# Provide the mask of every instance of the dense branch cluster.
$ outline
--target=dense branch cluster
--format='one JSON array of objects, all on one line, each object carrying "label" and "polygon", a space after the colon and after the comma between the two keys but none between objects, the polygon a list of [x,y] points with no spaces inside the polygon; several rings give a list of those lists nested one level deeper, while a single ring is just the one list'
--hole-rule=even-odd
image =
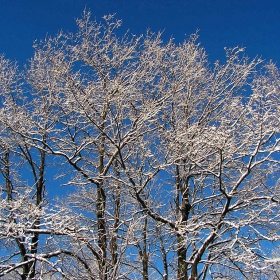
[{"label": "dense branch cluster", "polygon": [[[0,279],[144,279],[176,279],[180,280],[215,279],[280,279],[275,252],[280,240],[279,221],[280,188],[279,184],[280,150],[280,73],[273,63],[266,64],[259,59],[248,60],[241,48],[226,49],[225,63],[216,62],[212,67],[204,50],[197,42],[196,33],[179,45],[172,40],[164,44],[160,34],[148,33],[142,36],[118,35],[121,23],[110,16],[104,17],[104,24],[91,21],[89,13],[85,12],[82,20],[77,20],[78,30],[75,34],[62,32],[35,45],[35,54],[24,71],[19,71],[17,65],[0,56],[0,169],[1,173],[0,230]],[[55,201],[56,193],[63,185],[66,192]]]}]

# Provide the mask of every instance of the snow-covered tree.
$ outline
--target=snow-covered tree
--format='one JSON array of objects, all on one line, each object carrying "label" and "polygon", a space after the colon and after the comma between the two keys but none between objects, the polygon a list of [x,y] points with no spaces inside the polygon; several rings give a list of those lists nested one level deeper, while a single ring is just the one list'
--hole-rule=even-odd
[{"label": "snow-covered tree", "polygon": [[[241,279],[259,279],[265,270],[273,273],[272,246],[279,243],[279,162],[280,78],[278,68],[272,63],[266,64],[259,59],[249,60],[241,48],[226,49],[226,62],[211,65],[203,48],[197,42],[198,37],[196,33],[180,45],[172,40],[164,44],[160,34],[148,33],[139,37],[127,34],[120,36],[118,28],[122,24],[112,16],[104,16],[104,24],[91,21],[89,12],[85,12],[83,18],[77,21],[78,29],[76,33],[60,33],[35,45],[35,53],[28,67],[19,76],[14,66],[2,57],[0,82],[1,100],[1,170],[2,174],[1,221],[1,242],[6,249],[1,261],[0,274],[23,279],[162,279],[232,279],[232,274]],[[57,178],[56,183],[75,189],[61,201],[47,203],[48,181],[50,177]]]}]

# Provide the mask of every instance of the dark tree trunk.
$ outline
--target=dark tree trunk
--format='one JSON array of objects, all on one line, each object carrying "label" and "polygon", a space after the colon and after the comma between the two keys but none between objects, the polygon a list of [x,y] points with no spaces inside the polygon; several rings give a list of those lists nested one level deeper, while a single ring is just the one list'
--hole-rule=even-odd
[{"label": "dark tree trunk", "polygon": [[[102,180],[101,182],[97,184],[97,201],[96,206],[97,216],[98,238],[98,245],[101,252],[101,256],[99,261],[99,267],[100,279],[105,280],[107,280],[107,266],[106,262],[107,258],[107,240],[106,223],[105,219],[106,199],[106,194],[104,188]],[[105,141],[105,135],[101,135],[101,141],[99,151],[99,174],[103,174],[104,168]],[[104,130],[104,125],[102,127]]]},{"label": "dark tree trunk", "polygon": [[148,260],[147,243],[147,218],[146,216],[144,220],[143,235],[143,252],[142,257],[143,275],[143,280],[148,280]]},{"label": "dark tree trunk", "polygon": [[[188,179],[183,180],[181,179],[179,166],[177,164],[176,169],[176,187],[177,191],[176,204],[176,215],[177,220],[182,226],[186,225],[188,220],[191,207],[188,196],[189,196]],[[187,256],[187,251],[184,236],[178,233],[177,236],[177,265],[178,263],[177,278],[179,280],[187,280],[188,276],[187,271],[187,264],[186,260]]]}]

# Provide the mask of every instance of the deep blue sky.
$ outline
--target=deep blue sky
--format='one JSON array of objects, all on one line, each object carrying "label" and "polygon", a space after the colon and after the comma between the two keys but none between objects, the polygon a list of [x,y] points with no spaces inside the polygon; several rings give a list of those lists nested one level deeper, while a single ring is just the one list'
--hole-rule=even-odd
[{"label": "deep blue sky", "polygon": [[60,29],[75,31],[75,18],[81,17],[82,12],[85,7],[91,11],[93,16],[99,21],[104,14],[117,13],[116,17],[123,20],[123,31],[130,29],[132,33],[137,34],[145,33],[148,27],[153,31],[165,30],[164,35],[165,40],[172,36],[176,38],[176,42],[180,42],[187,36],[199,29],[200,36],[199,40],[206,50],[211,61],[218,59],[222,60],[224,56],[224,47],[245,46],[247,54],[252,58],[257,55],[267,60],[273,59],[279,67],[280,61],[279,47],[280,43],[280,0],[181,0],[76,0],[0,0],[0,53],[4,53],[6,57],[15,60],[19,60],[21,65],[33,54],[32,44],[35,39],[44,39],[47,33],[54,36]]}]

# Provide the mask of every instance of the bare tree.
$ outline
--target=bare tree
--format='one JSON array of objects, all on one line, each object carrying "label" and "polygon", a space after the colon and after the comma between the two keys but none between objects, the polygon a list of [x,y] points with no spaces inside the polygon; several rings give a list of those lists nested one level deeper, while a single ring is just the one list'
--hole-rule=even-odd
[{"label": "bare tree", "polygon": [[[212,67],[203,48],[197,43],[197,33],[178,46],[173,40],[163,44],[160,34],[148,33],[139,37],[126,34],[121,37],[117,29],[122,24],[112,16],[104,16],[104,25],[91,21],[89,12],[85,12],[83,18],[77,21],[78,29],[76,33],[61,33],[35,46],[35,54],[22,76],[23,85],[14,88],[11,96],[8,80],[16,81],[12,67],[2,66],[1,83],[2,104],[1,125],[1,167],[3,177],[1,219],[1,239],[17,244],[22,260],[14,253],[2,260],[0,275],[16,273],[23,279],[32,279],[52,277],[71,279],[191,279],[229,279],[231,274],[241,279],[258,278],[264,270],[273,272],[268,244],[279,242],[279,187],[277,183],[279,175],[279,71],[273,63],[265,64],[259,59],[248,60],[241,48],[226,49],[226,63],[216,62]],[[45,200],[46,179],[57,176],[61,185],[74,187],[74,191],[54,206]],[[34,182],[30,185],[19,183],[31,179],[23,174],[28,166]],[[48,175],[45,160],[58,167]],[[14,169],[21,180],[15,181]],[[16,93],[21,95],[20,99],[12,98]],[[19,213],[15,219],[12,213]]]}]

